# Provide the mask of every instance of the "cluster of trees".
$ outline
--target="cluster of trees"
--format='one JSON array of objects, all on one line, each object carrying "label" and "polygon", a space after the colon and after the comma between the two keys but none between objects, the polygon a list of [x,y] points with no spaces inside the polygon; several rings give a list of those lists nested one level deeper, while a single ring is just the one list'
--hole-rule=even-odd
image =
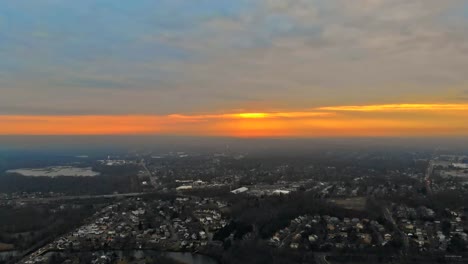
[{"label": "cluster of trees", "polygon": [[0,241],[15,245],[15,250],[25,250],[37,243],[51,239],[81,224],[84,218],[95,212],[94,206],[90,204],[72,207],[65,207],[59,210],[56,209],[57,206],[50,205],[34,206],[29,206],[20,208],[6,207],[0,208]]},{"label": "cluster of trees", "polygon": [[[324,200],[315,198],[313,192],[296,192],[288,195],[259,197],[239,196],[232,197],[231,204],[231,218],[235,220],[234,228],[233,232],[245,232],[245,226],[251,225],[254,231],[262,238],[266,239],[271,237],[276,231],[285,227],[289,224],[291,220],[299,216],[308,214],[311,215],[329,215],[339,217],[360,217],[358,218],[369,217],[366,212],[351,210],[339,207]],[[222,229],[216,237],[220,240],[224,239],[226,233],[232,233]],[[233,225],[227,225],[226,229],[233,229]]]},{"label": "cluster of trees", "polygon": [[434,209],[437,213],[446,209],[446,208],[455,209],[465,208],[468,203],[468,190],[464,189],[457,189],[455,190],[447,190],[439,191],[429,196],[424,195],[420,192],[409,193],[399,194],[394,194],[387,196],[383,202],[392,202],[398,204],[404,204],[410,207],[416,208],[421,206],[425,206]]}]

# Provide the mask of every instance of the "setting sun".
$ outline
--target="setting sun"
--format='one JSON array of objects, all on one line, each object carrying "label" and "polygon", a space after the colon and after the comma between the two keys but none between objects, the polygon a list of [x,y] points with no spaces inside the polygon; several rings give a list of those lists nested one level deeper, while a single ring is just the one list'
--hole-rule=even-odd
[{"label": "setting sun", "polygon": [[255,119],[260,118],[264,118],[269,117],[269,115],[265,113],[240,113],[242,114],[237,114],[234,116],[238,116],[242,118],[251,118]]}]

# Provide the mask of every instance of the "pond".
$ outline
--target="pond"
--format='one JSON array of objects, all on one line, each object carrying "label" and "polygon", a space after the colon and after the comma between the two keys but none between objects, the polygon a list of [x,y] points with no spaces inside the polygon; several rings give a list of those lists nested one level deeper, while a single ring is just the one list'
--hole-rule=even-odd
[{"label": "pond", "polygon": [[218,262],[214,259],[210,257],[204,255],[188,253],[189,252],[168,252],[164,255],[173,259],[183,263],[190,264],[218,264]]}]

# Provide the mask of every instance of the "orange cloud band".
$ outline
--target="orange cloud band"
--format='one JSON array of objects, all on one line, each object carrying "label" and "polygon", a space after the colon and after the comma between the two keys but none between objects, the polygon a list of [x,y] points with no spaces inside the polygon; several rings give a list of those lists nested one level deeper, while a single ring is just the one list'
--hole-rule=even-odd
[{"label": "orange cloud band", "polygon": [[251,137],[309,137],[332,136],[424,136],[460,135],[468,136],[468,105],[462,104],[388,104],[386,105],[349,106],[322,107],[300,112],[265,112],[222,114],[190,115],[182,115],[178,114],[161,116],[151,115],[132,115],[48,116],[0,115],[0,135],[113,135],[136,134],[218,136]]},{"label": "orange cloud band", "polygon": [[324,107],[318,108],[319,110],[330,111],[361,111],[365,112],[386,111],[468,111],[468,104],[384,104],[382,105],[375,105],[353,106],[338,106]]}]

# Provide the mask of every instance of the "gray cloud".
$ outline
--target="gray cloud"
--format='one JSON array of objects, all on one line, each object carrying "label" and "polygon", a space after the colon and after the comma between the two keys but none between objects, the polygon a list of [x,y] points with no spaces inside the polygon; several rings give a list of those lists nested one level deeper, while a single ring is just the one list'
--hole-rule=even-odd
[{"label": "gray cloud", "polygon": [[[457,13],[465,3],[461,0],[301,0],[295,1],[263,0],[237,17],[215,17],[193,26],[191,30],[168,30],[161,32],[148,31],[132,40],[128,56],[119,56],[126,50],[121,47],[99,56],[76,63],[67,59],[65,65],[50,63],[40,68],[29,69],[29,78],[22,79],[5,73],[0,80],[0,91],[10,96],[0,98],[0,105],[10,105],[10,110],[0,108],[0,113],[24,113],[35,109],[40,112],[148,113],[201,112],[215,111],[220,109],[247,108],[257,105],[274,108],[305,108],[322,105],[400,102],[425,102],[453,87],[466,86],[466,70],[468,66],[468,31],[466,18]],[[190,54],[189,58],[178,54],[171,60],[159,53],[139,54],[139,48],[160,45]],[[28,54],[29,59],[39,64],[42,58]],[[21,109],[26,102],[31,105]]]},{"label": "gray cloud", "polygon": [[[284,99],[288,103],[306,101],[302,105],[326,102],[332,104],[340,101],[349,100],[363,103],[371,100],[383,102],[390,100],[423,101],[447,88],[466,84],[465,70],[468,66],[466,58],[468,45],[468,32],[466,27],[460,23],[444,20],[444,15],[453,11],[463,2],[459,1],[380,1],[376,0],[346,1],[328,1],[321,7],[318,1],[306,1],[317,5],[310,5],[309,16],[296,15],[296,11],[305,8],[303,2],[265,1],[266,6],[291,19],[294,23],[290,32],[273,36],[270,45],[231,51],[223,49],[237,39],[249,39],[256,42],[258,26],[271,15],[263,9],[238,21],[212,21],[211,27],[218,30],[214,37],[198,41],[188,41],[190,48],[210,54],[212,59],[195,67],[189,67],[190,77],[198,76],[197,81],[190,83],[197,87],[218,87],[224,84],[245,93],[250,91],[273,101]],[[199,78],[205,72],[213,73],[207,81]],[[316,28],[319,34],[302,34],[311,28]]]}]

